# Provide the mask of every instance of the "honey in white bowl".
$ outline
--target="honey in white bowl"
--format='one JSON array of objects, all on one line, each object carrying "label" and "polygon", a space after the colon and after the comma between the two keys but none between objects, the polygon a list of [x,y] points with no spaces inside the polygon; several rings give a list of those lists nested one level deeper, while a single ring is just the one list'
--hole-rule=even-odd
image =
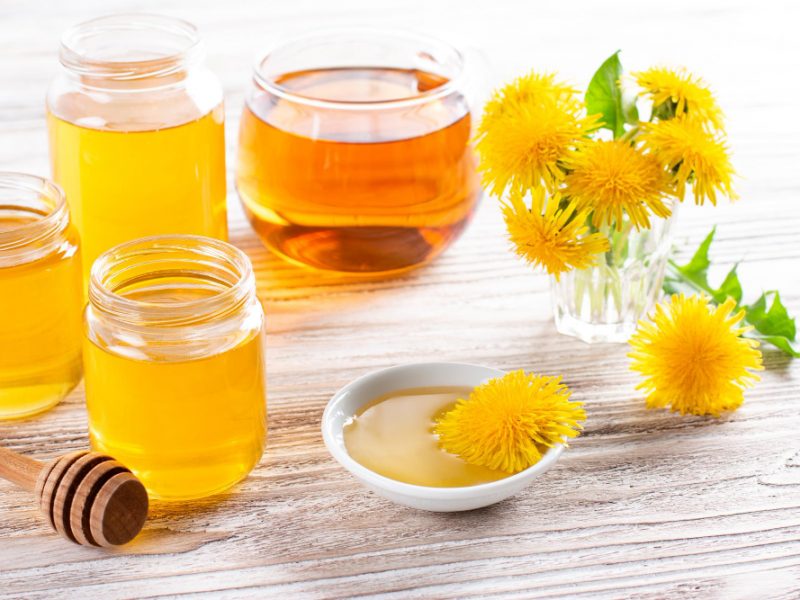
[{"label": "honey in white bowl", "polygon": [[365,405],[344,427],[344,440],[349,455],[363,466],[381,475],[400,482],[429,487],[453,487],[472,486],[507,478],[511,473],[466,463],[463,459],[440,448],[434,429],[437,419],[455,406],[458,399],[468,397],[471,391],[469,387],[427,387],[399,390],[379,397]]}]

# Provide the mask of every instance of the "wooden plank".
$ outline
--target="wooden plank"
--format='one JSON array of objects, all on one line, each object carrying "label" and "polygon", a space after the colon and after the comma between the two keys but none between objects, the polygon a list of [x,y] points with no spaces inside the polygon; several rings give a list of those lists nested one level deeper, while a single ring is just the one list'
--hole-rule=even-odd
[{"label": "wooden plank", "polygon": [[[295,596],[313,598],[382,595],[386,597],[795,598],[800,596],[800,414],[800,366],[773,351],[764,355],[769,368],[740,411],[722,420],[680,417],[644,409],[623,346],[591,347],[556,334],[550,317],[548,280],[518,262],[508,248],[496,202],[486,198],[466,236],[435,264],[400,278],[376,282],[341,281],[310,274],[268,255],[245,223],[231,182],[232,238],[253,260],[268,320],[269,438],[267,453],[251,477],[228,495],[186,505],[156,504],[147,531],[133,545],[110,553],[71,546],[49,532],[26,495],[0,482],[0,598],[209,596],[251,598]],[[278,37],[321,26],[359,24],[414,27],[452,39],[481,52],[494,67],[486,78],[489,86],[531,67],[556,69],[581,85],[606,55],[622,47],[624,64],[639,68],[658,62],[682,63],[705,75],[717,90],[728,116],[742,200],[730,207],[681,207],[675,239],[685,255],[718,223],[714,254],[719,275],[737,261],[747,292],[778,287],[791,311],[800,314],[800,178],[800,120],[796,119],[800,44],[795,32],[800,6],[792,2],[678,1],[655,7],[634,1],[543,4],[519,0],[494,3],[344,0],[333,5],[304,0],[281,4],[243,0],[236,3],[150,1],[117,4],[120,9],[155,10],[195,20],[207,37],[210,66],[224,79],[230,171],[234,165],[236,130],[253,54]],[[437,515],[397,507],[363,490],[325,451],[318,428],[322,409],[336,389],[369,370],[410,361],[445,359],[562,374],[589,411],[586,431],[554,469],[519,496],[490,508],[465,514]],[[57,35],[69,24],[108,11],[108,2],[33,3],[9,0],[0,7],[0,168],[48,172],[42,99],[56,66]],[[0,440],[9,447],[43,459],[88,444],[81,386],[61,406],[37,419],[0,425]]]}]

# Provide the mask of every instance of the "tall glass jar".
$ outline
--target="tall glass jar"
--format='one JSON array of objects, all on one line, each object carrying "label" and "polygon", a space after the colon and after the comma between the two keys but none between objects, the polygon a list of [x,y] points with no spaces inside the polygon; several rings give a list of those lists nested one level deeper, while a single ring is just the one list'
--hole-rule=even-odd
[{"label": "tall glass jar", "polygon": [[286,260],[318,270],[356,275],[395,274],[431,261],[456,240],[468,224],[481,194],[470,137],[472,124],[463,54],[445,43],[422,36],[388,31],[353,29],[314,34],[277,47],[258,61],[241,122],[236,187],[252,226],[266,245]]},{"label": "tall glass jar", "polygon": [[588,343],[605,342],[625,343],[635,331],[639,320],[645,317],[661,295],[666,265],[671,247],[671,230],[677,203],[672,204],[673,217],[651,219],[651,228],[636,230],[626,215],[621,224],[599,230],[609,239],[610,249],[601,256],[596,266],[586,269],[574,270],[561,275],[560,279],[551,278],[552,299],[556,328],[560,333],[576,337]]},{"label": "tall glass jar", "polygon": [[223,92],[218,79],[203,65],[204,49],[195,27],[178,19],[148,15],[117,15],[87,21],[67,31],[62,38],[60,54],[61,70],[50,86],[47,98],[48,125],[53,178],[64,189],[69,201],[73,220],[82,237],[85,285],[92,262],[104,251],[117,244],[143,236],[170,233],[205,235],[225,240],[227,236]]},{"label": "tall glass jar", "polygon": [[42,178],[18,173],[0,172],[0,419],[25,417],[54,407],[81,379],[81,324],[82,302],[79,241],[77,233],[71,225],[64,195],[58,186]]},{"label": "tall glass jar", "polygon": [[224,242],[203,236],[152,236],[115,247],[99,257],[92,270],[85,319],[84,365],[86,394],[92,447],[116,458],[138,475],[152,497],[171,499],[198,498],[222,491],[246,476],[262,456],[265,439],[266,415],[263,314],[256,292],[251,262],[241,251]]}]

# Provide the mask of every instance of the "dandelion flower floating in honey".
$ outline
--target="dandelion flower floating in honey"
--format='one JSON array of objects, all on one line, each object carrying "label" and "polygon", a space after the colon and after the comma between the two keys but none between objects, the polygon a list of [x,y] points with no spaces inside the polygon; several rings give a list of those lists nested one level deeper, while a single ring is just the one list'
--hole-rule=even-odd
[{"label": "dandelion flower floating in honey", "polygon": [[508,203],[501,207],[510,239],[515,246],[516,253],[534,266],[542,267],[550,274],[558,278],[561,274],[574,268],[587,268],[594,265],[599,255],[608,250],[609,246],[608,240],[600,233],[589,233],[587,224],[588,210],[578,211],[574,200],[562,207],[561,196],[557,193],[547,199],[545,191],[541,188],[531,191],[532,203],[531,209],[526,205],[522,193],[512,193]]},{"label": "dandelion flower floating in honey", "polygon": [[579,151],[573,152],[564,162],[570,171],[565,180],[566,186],[564,194],[576,200],[579,210],[588,209],[593,211],[592,221],[594,226],[609,225],[622,222],[623,213],[627,213],[636,229],[650,227],[650,212],[659,217],[667,217],[672,213],[663,200],[669,191],[669,179],[662,164],[652,154],[645,154],[624,141],[597,141],[587,142]]},{"label": "dandelion flower floating in honey", "polygon": [[704,129],[701,125],[683,118],[677,118],[643,125],[642,139],[645,147],[672,172],[678,198],[684,200],[687,183],[691,185],[696,204],[702,205],[706,198],[715,206],[718,192],[733,200],[737,197],[732,188],[732,179],[735,173],[731,164],[728,149],[720,136]]},{"label": "dandelion flower floating in honey", "polygon": [[584,108],[573,89],[556,81],[552,75],[538,75],[533,73],[515,81],[497,92],[488,103],[478,130],[476,148],[480,155],[484,181],[493,194],[500,196],[508,189],[513,192],[524,192],[541,185],[551,189],[564,178],[559,162],[569,151],[582,142],[588,132],[597,127],[599,116],[586,117]]},{"label": "dandelion flower floating in honey", "polygon": [[580,402],[570,402],[570,390],[561,382],[561,378],[527,374],[519,369],[474,388],[468,399],[460,399],[455,407],[441,417],[435,427],[442,448],[449,453],[457,455],[468,463],[513,473],[526,469],[540,460],[545,449],[564,442],[564,438],[576,437],[582,428],[580,423],[587,417]]},{"label": "dandelion flower floating in honey", "polygon": [[682,414],[719,416],[724,412],[737,409],[743,401],[743,390],[759,379],[751,370],[762,370],[762,361],[757,341],[742,337],[750,328],[738,326],[744,315],[744,310],[732,315],[736,302],[731,298],[715,308],[705,296],[672,296],[671,302],[657,305],[651,321],[641,321],[637,331],[630,340],[632,351],[629,355],[633,360],[631,369],[644,375],[644,380],[637,388],[647,393],[647,408],[668,408]]},{"label": "dandelion flower floating in honey", "polygon": [[700,123],[707,123],[720,130],[724,129],[723,115],[712,92],[701,78],[693,75],[683,68],[673,69],[661,67],[655,67],[644,71],[633,73],[634,79],[643,90],[642,95],[651,97],[656,115],[666,110],[668,116],[684,116],[693,121]]}]

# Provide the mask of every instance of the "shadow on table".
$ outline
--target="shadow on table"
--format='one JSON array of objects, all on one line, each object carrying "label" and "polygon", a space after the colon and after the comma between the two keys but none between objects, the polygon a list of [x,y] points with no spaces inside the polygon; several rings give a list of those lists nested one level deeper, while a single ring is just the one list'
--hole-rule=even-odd
[{"label": "shadow on table", "polygon": [[397,281],[414,279],[427,269],[428,265],[395,274],[385,275],[334,273],[296,265],[288,262],[265,249],[257,239],[247,239],[237,243],[238,247],[246,253],[253,263],[260,298],[265,302],[273,300],[284,300],[304,296],[319,295],[333,291],[358,291],[364,288],[377,289],[396,286]]}]

